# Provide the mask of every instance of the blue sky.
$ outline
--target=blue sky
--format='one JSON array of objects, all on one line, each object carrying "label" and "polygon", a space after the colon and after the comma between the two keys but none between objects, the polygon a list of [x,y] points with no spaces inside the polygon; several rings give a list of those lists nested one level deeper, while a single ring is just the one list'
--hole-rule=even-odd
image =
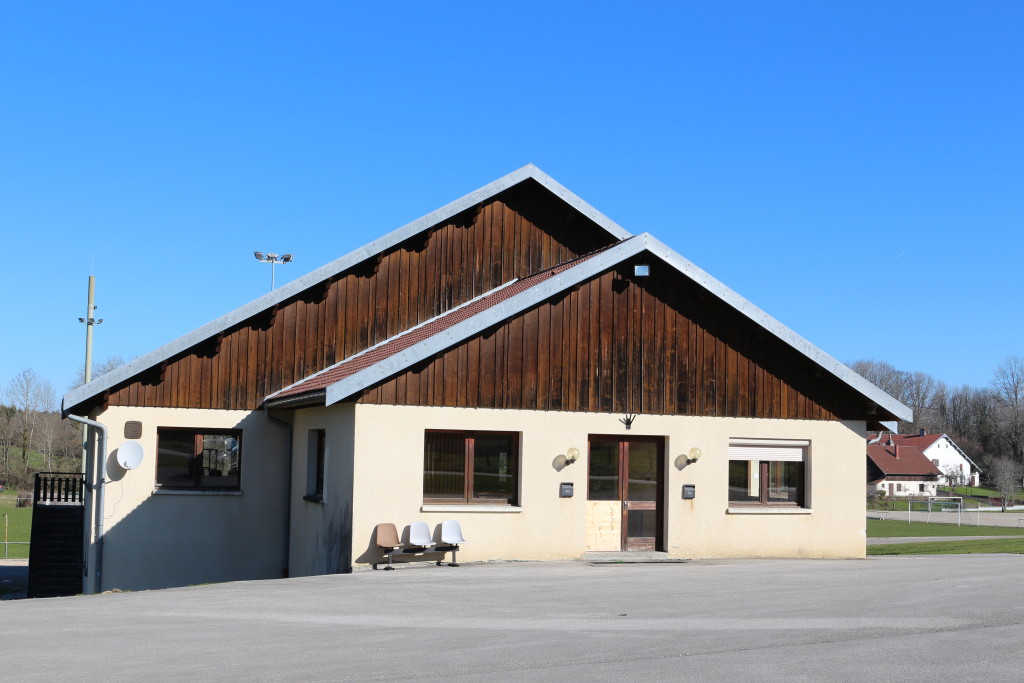
[{"label": "blue sky", "polygon": [[986,385],[996,364],[1011,354],[1024,355],[1021,270],[1024,205],[1024,4],[1017,2],[515,3],[503,8],[472,3],[174,2],[42,2],[0,8],[0,231],[6,251],[0,281],[6,295],[0,346],[0,388],[24,368],[33,368],[63,392],[83,363],[87,276],[97,277],[96,359],[139,356],[268,291],[270,274],[251,251],[293,252],[295,263],[278,268],[278,283],[291,280],[531,161],[632,233],[648,231],[841,361],[875,358],[955,384]]}]

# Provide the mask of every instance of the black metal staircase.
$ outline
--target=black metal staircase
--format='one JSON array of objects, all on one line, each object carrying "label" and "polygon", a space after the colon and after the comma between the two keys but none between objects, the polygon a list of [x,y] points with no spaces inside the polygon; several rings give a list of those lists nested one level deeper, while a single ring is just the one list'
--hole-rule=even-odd
[{"label": "black metal staircase", "polygon": [[84,526],[84,475],[80,473],[47,473],[36,473],[29,564],[29,581],[28,594],[30,598],[76,595],[82,593]]}]

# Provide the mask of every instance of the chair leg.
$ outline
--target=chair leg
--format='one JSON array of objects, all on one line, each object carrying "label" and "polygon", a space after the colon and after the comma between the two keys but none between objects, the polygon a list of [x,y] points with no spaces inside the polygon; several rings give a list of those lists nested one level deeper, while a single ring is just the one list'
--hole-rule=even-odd
[{"label": "chair leg", "polygon": [[456,558],[456,554],[458,549],[457,547],[452,549],[452,562],[450,562],[448,566],[453,567],[458,567],[461,566],[457,563]]},{"label": "chair leg", "polygon": [[393,571],[394,569],[393,565],[392,564],[392,556],[389,552],[386,557],[387,557],[387,566],[383,569],[386,571]]}]

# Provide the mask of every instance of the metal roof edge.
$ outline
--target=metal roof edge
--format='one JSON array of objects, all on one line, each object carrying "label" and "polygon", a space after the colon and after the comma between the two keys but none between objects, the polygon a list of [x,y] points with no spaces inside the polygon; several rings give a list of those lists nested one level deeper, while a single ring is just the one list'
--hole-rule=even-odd
[{"label": "metal roof edge", "polygon": [[626,240],[580,263],[445,330],[369,367],[326,387],[326,405],[331,405],[346,399],[355,393],[442,351],[564,290],[600,273],[647,248],[646,239],[636,238]]},{"label": "metal roof edge", "polygon": [[901,419],[911,422],[913,415],[912,410],[889,395],[785,325],[648,233],[643,233],[640,237],[645,237],[651,252],[718,297],[769,332],[825,369],[855,390]]},{"label": "metal roof edge", "polygon": [[196,329],[97,378],[90,383],[69,391],[62,397],[62,412],[100,394],[114,386],[231,327],[280,303],[312,286],[388,249],[420,232],[504,191],[528,179],[533,179],[618,239],[627,239],[630,234],[531,163],[526,165],[423,216],[240,307]]}]

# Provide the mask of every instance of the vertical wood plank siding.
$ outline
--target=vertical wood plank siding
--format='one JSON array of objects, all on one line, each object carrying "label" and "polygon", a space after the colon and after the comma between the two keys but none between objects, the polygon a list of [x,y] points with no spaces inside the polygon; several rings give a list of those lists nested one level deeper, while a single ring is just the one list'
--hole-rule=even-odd
[{"label": "vertical wood plank siding", "polygon": [[566,295],[540,305],[396,377],[366,390],[359,399],[363,403],[555,410],[832,420],[864,415],[863,399],[836,379],[819,372],[813,363],[683,277],[632,279],[629,267],[596,277]]},{"label": "vertical wood plank siding", "polygon": [[[527,181],[502,193],[479,208],[470,209],[343,273],[223,333],[218,344],[210,339],[167,361],[163,369],[149,369],[111,390],[107,404],[153,407],[197,407],[215,409],[257,409],[264,397],[342,359],[435,316],[508,281],[566,261],[614,242],[614,238],[536,183]],[[470,362],[471,350],[466,350],[463,357],[444,361],[474,387],[472,395],[441,382],[441,372],[430,381],[417,378],[385,390],[403,396],[412,391],[443,403],[479,401],[481,391],[499,393],[502,402],[522,391],[522,372],[514,388],[504,383],[481,387],[478,370]],[[534,380],[528,380],[526,391],[536,393]],[[522,330],[520,322],[518,355],[522,355]]]}]

